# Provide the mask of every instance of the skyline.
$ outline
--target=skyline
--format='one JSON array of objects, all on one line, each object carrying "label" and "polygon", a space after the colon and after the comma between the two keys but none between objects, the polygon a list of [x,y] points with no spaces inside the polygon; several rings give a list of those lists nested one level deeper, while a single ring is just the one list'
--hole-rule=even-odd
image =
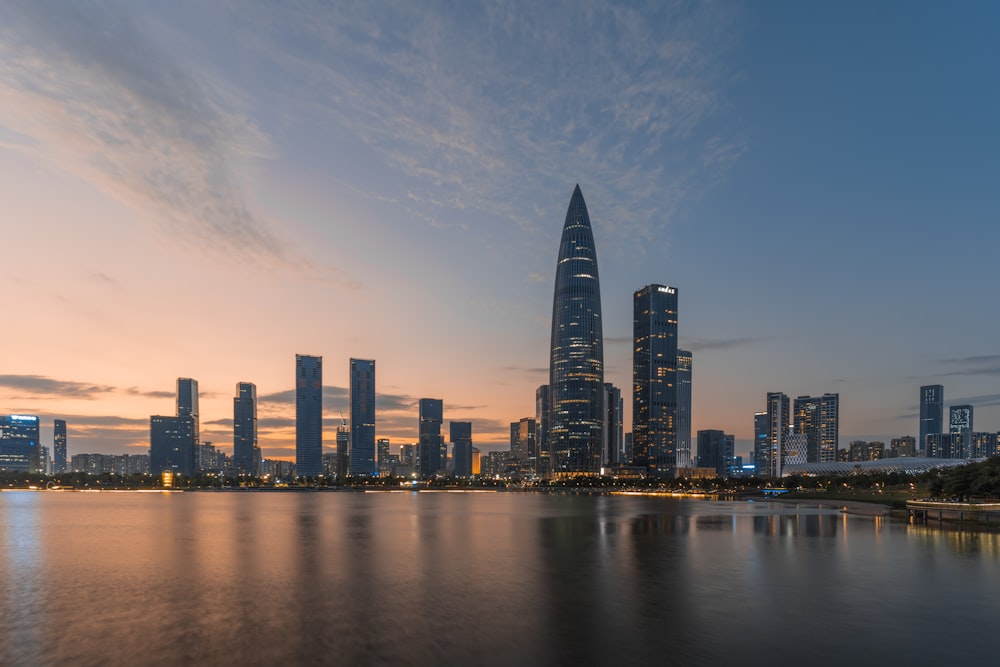
[{"label": "skyline", "polygon": [[998,48],[990,34],[1000,9],[984,2],[952,10],[927,3],[891,3],[871,8],[717,4],[447,8],[301,6],[294,12],[252,4],[238,15],[216,7],[98,4],[84,8],[13,2],[0,32],[0,221],[13,248],[3,265],[5,301],[16,319],[0,357],[0,413],[38,414],[49,447],[53,419],[67,420],[70,451],[135,452],[148,446],[150,415],[168,414],[177,377],[200,381],[202,440],[230,447],[233,388],[241,381],[258,385],[262,455],[294,456],[293,354],[316,354],[327,361],[323,432],[332,434],[348,406],[349,358],[378,360],[377,437],[415,442],[418,398],[442,398],[445,421],[472,421],[476,447],[504,448],[510,422],[535,414],[534,392],[546,379],[553,267],[566,198],[576,181],[585,190],[602,269],[606,381],[624,389],[626,431],[631,425],[631,293],[647,284],[679,288],[679,346],[694,352],[692,431],[715,429],[735,434],[739,454],[749,451],[753,417],[772,390],[794,397],[839,393],[841,443],[918,434],[920,385],[944,384],[946,405],[974,404],[977,426],[1000,431],[1000,353],[994,340],[1000,317],[989,305],[997,203]]}]

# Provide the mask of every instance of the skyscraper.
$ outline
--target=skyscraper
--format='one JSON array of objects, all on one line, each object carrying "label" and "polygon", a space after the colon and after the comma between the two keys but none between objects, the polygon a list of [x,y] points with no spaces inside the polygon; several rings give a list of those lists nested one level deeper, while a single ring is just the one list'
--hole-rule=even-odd
[{"label": "skyscraper", "polygon": [[691,456],[692,382],[693,358],[692,352],[678,349],[677,356],[677,467],[690,466]]},{"label": "skyscraper", "polygon": [[390,460],[390,440],[387,438],[380,438],[376,440],[377,462],[379,476],[387,476],[391,473]]},{"label": "skyscraper", "polygon": [[441,455],[441,447],[442,443],[441,428],[443,420],[443,400],[423,398],[419,402],[419,422],[418,427],[419,439],[417,449],[416,469],[420,477],[431,477],[441,470],[442,466]]},{"label": "skyscraper", "polygon": [[620,389],[609,383],[605,383],[605,439],[603,459],[603,463],[610,466],[621,465],[625,463],[624,457],[623,428],[623,402]]},{"label": "skyscraper", "polygon": [[730,476],[735,465],[734,436],[719,430],[698,430],[697,435],[697,467],[714,469],[718,477],[726,477]]},{"label": "skyscraper", "polygon": [[759,438],[765,434],[760,432],[760,427],[766,427],[766,439],[757,443],[762,445],[763,451],[758,458],[757,469],[757,476],[781,477],[782,471],[782,459],[781,454],[784,447],[784,438],[788,435],[790,419],[789,398],[786,394],[779,392],[767,392],[767,409],[759,423],[755,418],[756,431],[755,438]]},{"label": "skyscraper", "polygon": [[61,474],[67,472],[67,429],[65,420],[55,419],[53,428],[54,470],[54,474]]},{"label": "skyscraper", "polygon": [[917,447],[919,452],[926,454],[926,439],[927,435],[947,432],[944,423],[944,393],[942,385],[929,385],[920,387],[920,413],[919,436]]},{"label": "skyscraper", "polygon": [[550,466],[550,455],[549,438],[551,413],[549,385],[545,384],[538,387],[536,391],[536,414],[539,455],[536,464],[536,473],[540,476],[547,478]]},{"label": "skyscraper", "polygon": [[596,474],[600,469],[604,427],[603,402],[604,368],[600,289],[597,257],[589,215],[578,184],[573,191],[562,230],[555,281],[551,333],[550,376],[550,429],[548,435],[552,475]]},{"label": "skyscraper", "polygon": [[769,425],[767,412],[758,412],[754,414],[754,423],[753,438],[755,474],[762,477],[767,475],[770,468],[770,450],[768,440]]},{"label": "skyscraper", "polygon": [[234,444],[233,465],[237,474],[258,475],[260,458],[258,442],[256,392],[256,387],[253,383],[241,382],[236,385],[236,395],[234,399],[234,413],[233,430]]},{"label": "skyscraper", "polygon": [[472,423],[465,421],[451,421],[450,426],[450,440],[453,444],[454,477],[471,477],[473,473]]},{"label": "skyscraper", "polygon": [[973,454],[973,442],[972,438],[974,409],[972,405],[954,405],[949,407],[949,426],[951,449],[951,458],[970,458]]},{"label": "skyscraper", "polygon": [[176,416],[150,416],[150,470],[153,475],[168,471],[190,476],[197,472],[198,420],[198,382],[190,378],[177,378]]},{"label": "skyscraper", "polygon": [[193,430],[194,444],[197,445],[200,441],[199,405],[198,386],[198,381],[190,378],[177,378],[176,413],[178,417],[191,417],[193,426]]},{"label": "skyscraper", "polygon": [[839,442],[839,394],[827,393],[820,397],[799,396],[795,399],[793,412],[794,433],[806,435],[806,452],[807,462],[836,462]]},{"label": "skyscraper", "polygon": [[352,359],[350,361],[350,389],[351,393],[350,418],[351,435],[349,468],[351,476],[377,476],[375,444],[375,360]]},{"label": "skyscraper", "polygon": [[319,477],[322,472],[322,357],[302,355],[296,355],[296,476],[301,477]]},{"label": "skyscraper", "polygon": [[676,288],[652,283],[634,293],[633,344],[633,446],[635,464],[645,466],[652,472],[661,474],[670,473],[677,466],[677,355],[678,297]]},{"label": "skyscraper", "polygon": [[39,437],[39,417],[33,415],[14,414],[0,417],[0,470],[24,472],[40,472],[44,471],[42,449]]}]

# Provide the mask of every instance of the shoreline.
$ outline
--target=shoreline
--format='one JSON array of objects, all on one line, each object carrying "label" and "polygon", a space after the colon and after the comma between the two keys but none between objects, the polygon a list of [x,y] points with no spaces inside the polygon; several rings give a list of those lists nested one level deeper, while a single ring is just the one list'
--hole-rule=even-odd
[{"label": "shoreline", "polygon": [[795,498],[779,498],[768,499],[783,503],[793,503],[820,509],[837,509],[846,513],[863,516],[877,516],[881,517],[890,516],[892,510],[890,506],[884,504],[857,500],[810,500]]}]

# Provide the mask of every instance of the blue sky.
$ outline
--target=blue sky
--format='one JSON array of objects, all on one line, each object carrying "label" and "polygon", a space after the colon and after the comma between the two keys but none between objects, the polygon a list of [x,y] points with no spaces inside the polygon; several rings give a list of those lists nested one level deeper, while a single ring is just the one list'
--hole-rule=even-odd
[{"label": "blue sky", "polygon": [[7,1],[0,41],[0,222],[19,250],[4,262],[2,286],[31,325],[12,332],[1,355],[0,410],[69,418],[71,451],[139,451],[147,437],[148,415],[171,411],[168,393],[178,375],[200,379],[206,438],[227,446],[234,383],[252,380],[272,401],[261,406],[265,454],[287,457],[293,438],[288,400],[295,352],[324,355],[330,424],[343,408],[349,356],[376,359],[382,405],[377,430],[400,444],[415,438],[417,398],[442,397],[446,419],[472,419],[479,443],[500,444],[508,422],[533,413],[533,389],[545,380],[554,265],[562,219],[574,184],[580,183],[594,224],[602,282],[608,376],[630,396],[631,294],[652,281],[679,287],[681,343],[695,351],[694,428],[723,428],[745,442],[766,391],[841,394],[841,441],[915,434],[918,386],[940,381],[948,402],[968,399],[977,406],[977,429],[1000,430],[1000,356],[992,256],[998,240],[1000,76],[996,4],[790,2],[564,3],[72,3]]}]

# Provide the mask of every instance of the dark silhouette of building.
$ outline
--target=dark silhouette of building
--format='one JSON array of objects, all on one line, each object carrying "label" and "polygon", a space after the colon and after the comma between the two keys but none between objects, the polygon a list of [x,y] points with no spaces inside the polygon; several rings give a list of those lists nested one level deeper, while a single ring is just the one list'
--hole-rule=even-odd
[{"label": "dark silhouette of building", "polygon": [[149,462],[151,473],[156,474],[168,471],[188,476],[193,475],[198,470],[198,385],[197,381],[190,378],[177,378],[176,414],[172,416],[150,416],[150,439]]},{"label": "dark silhouette of building", "polygon": [[67,429],[65,420],[55,419],[53,426],[53,451],[54,455],[53,470],[54,474],[61,474],[67,472]]},{"label": "dark silhouette of building", "polygon": [[473,454],[472,431],[472,423],[465,421],[451,421],[450,426],[450,440],[453,446],[454,477],[471,477],[473,473]]},{"label": "dark silhouette of building", "polygon": [[177,378],[176,412],[177,416],[187,416],[192,418],[194,439],[195,444],[200,443],[200,434],[198,384],[197,380],[189,378]]},{"label": "dark silhouette of building", "polygon": [[609,466],[615,466],[625,463],[623,456],[623,402],[620,389],[609,383],[605,383],[605,428],[604,463]]},{"label": "dark silhouette of building", "polygon": [[319,477],[322,472],[322,358],[316,356],[296,355],[296,475],[301,478],[310,477]]},{"label": "dark silhouette of building", "polygon": [[653,474],[671,474],[677,465],[677,356],[678,296],[676,288],[652,283],[634,293],[633,344],[633,440],[634,464],[647,467]]},{"label": "dark silhouette of building", "polygon": [[563,226],[558,257],[554,293],[551,335],[550,376],[550,429],[547,435],[551,461],[551,473],[555,475],[598,474],[601,464],[604,435],[604,367],[600,288],[597,257],[589,215],[579,185],[574,189]]},{"label": "dark silhouette of building", "polygon": [[422,398],[419,402],[419,416],[416,470],[420,477],[432,477],[444,468],[441,453],[442,443],[441,428],[443,420],[443,401],[439,399]]},{"label": "dark silhouette of building", "polygon": [[727,477],[732,474],[735,464],[735,439],[733,435],[729,435],[720,430],[698,430],[697,435],[697,467],[714,469],[718,477]]},{"label": "dark silhouette of building", "polygon": [[260,452],[258,442],[257,409],[257,396],[256,387],[253,383],[241,382],[236,385],[236,395],[234,399],[234,413],[233,430],[234,444],[233,465],[237,474],[260,475]]},{"label": "dark silhouette of building", "polygon": [[375,360],[350,359],[350,390],[351,394],[350,421],[351,434],[349,468],[351,476],[377,476],[375,425]]},{"label": "dark silhouette of building", "polygon": [[536,464],[536,472],[539,476],[547,477],[550,469],[550,455],[549,438],[551,415],[550,393],[548,383],[538,387],[536,391],[536,414],[539,455]]}]

